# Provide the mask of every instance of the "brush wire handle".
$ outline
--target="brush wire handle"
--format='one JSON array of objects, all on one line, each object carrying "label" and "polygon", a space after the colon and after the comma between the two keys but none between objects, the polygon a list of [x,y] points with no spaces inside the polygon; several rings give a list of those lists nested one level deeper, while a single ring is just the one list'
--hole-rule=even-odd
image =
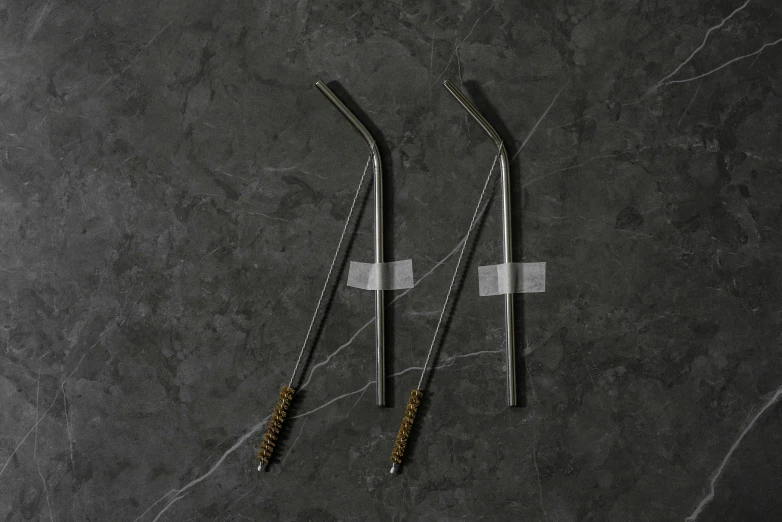
[{"label": "brush wire handle", "polygon": [[261,447],[258,453],[259,465],[259,471],[268,464],[285,419],[292,399],[295,392],[294,388],[287,386],[283,386],[279,399],[273,412]]},{"label": "brush wire handle", "polygon": [[416,415],[422,399],[423,393],[420,389],[413,389],[411,393],[400,428],[398,433],[393,451],[390,459],[393,463],[391,471],[393,473],[397,472],[401,466],[403,457]]}]

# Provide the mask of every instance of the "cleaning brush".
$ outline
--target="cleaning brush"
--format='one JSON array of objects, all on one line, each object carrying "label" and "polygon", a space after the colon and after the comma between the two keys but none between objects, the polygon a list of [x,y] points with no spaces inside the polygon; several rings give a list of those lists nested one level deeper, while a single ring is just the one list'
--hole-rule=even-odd
[{"label": "cleaning brush", "polygon": [[392,452],[391,460],[394,466],[401,466],[403,457],[412,428],[423,394],[421,390],[415,388],[411,393],[402,422],[396,440],[394,448]]},{"label": "cleaning brush", "polygon": [[497,161],[504,152],[504,148],[501,144],[485,182],[466,235],[463,241],[454,271],[434,333],[426,359],[424,363],[417,388],[412,390],[390,459],[392,463],[391,473],[396,473],[400,471],[406,447],[411,434],[414,421],[423,397],[424,380],[431,357],[433,353],[443,320],[462,260],[470,235],[478,219],[480,210]]},{"label": "cleaning brush", "polygon": [[288,385],[282,387],[279,399],[272,413],[263,442],[258,452],[258,471],[262,471],[269,462],[280,434],[294,395],[295,390],[292,386],[307,346],[326,291],[338,256],[361,191],[371,162],[376,155],[374,143],[371,143],[369,156],[357,188],[336,249],[329,268],[320,296],[318,300]]},{"label": "cleaning brush", "polygon": [[260,462],[259,471],[268,463],[282,428],[289,407],[295,391],[292,387],[287,386],[283,386],[280,397],[271,417],[264,440],[258,453],[258,458]]}]

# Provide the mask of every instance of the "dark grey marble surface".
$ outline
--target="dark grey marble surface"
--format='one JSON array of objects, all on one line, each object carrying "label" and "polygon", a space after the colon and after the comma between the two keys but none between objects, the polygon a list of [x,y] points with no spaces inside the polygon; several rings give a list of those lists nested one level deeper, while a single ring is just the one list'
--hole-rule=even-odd
[{"label": "dark grey marble surface", "polygon": [[[581,521],[780,520],[781,448],[782,194],[780,143],[782,9],[773,1],[474,2],[255,2],[2,0],[0,9],[0,520],[146,521],[513,520]],[[414,258],[418,285],[388,296],[391,408],[377,409],[373,399],[372,295],[339,283],[274,466],[257,474],[255,454],[281,385],[287,382],[367,155],[361,139],[312,86],[316,80],[337,81],[381,132],[387,163],[388,259]],[[505,408],[502,299],[477,297],[477,266],[501,261],[499,201],[495,196],[480,228],[403,475],[390,477],[387,462],[410,388],[414,388],[469,219],[494,154],[488,140],[440,85],[447,78],[463,85],[495,112],[512,154],[516,259],[548,262],[547,292],[518,298],[523,408]],[[371,202],[362,215],[347,259],[371,261]]]}]

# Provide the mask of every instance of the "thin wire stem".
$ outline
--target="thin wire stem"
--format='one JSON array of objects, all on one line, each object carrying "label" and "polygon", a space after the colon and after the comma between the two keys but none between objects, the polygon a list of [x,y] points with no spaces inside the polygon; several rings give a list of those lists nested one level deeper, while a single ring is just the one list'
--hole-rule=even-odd
[{"label": "thin wire stem", "polygon": [[429,362],[434,349],[443,318],[447,309],[450,296],[457,277],[464,252],[469,241],[470,235],[478,219],[478,214],[495,167],[505,145],[500,143],[497,155],[495,157],[485,182],[467,232],[460,251],[455,268],[437,324],[427,356],[425,363],[424,363],[417,389],[421,390]]},{"label": "thin wire stem", "polygon": [[328,271],[326,279],[318,300],[296,363],[288,385],[291,388],[304,353],[317,316],[331,277],[332,273],[334,267],[344,239],[360,193],[373,156],[375,145],[373,142],[370,146],[370,154],[360,180],[347,217],[336,249]]}]

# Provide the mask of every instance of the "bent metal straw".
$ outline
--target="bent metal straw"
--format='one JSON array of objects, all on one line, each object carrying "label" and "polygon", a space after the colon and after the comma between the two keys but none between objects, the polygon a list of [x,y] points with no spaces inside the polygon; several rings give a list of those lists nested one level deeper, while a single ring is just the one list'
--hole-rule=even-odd
[{"label": "bent metal straw", "polygon": [[[501,179],[503,239],[503,263],[508,264],[512,263],[511,205],[509,173],[509,163],[505,146],[499,135],[468,98],[447,79],[443,85],[483,129],[490,137],[497,147],[500,161]],[[506,293],[504,296],[505,304],[506,363],[507,369],[507,396],[508,406],[512,407],[517,406],[517,395],[515,349],[514,326],[514,305],[512,293]]]},{"label": "bent metal straw", "polygon": [[[375,218],[374,237],[375,263],[380,264],[384,262],[383,245],[383,188],[381,159],[374,139],[368,130],[334,93],[323,83],[323,82],[319,81],[315,85],[343,115],[361,135],[370,147],[374,174],[374,204]],[[376,289],[375,294],[375,321],[376,359],[376,405],[381,407],[386,405],[385,388],[385,336],[384,293],[383,289]]]}]

